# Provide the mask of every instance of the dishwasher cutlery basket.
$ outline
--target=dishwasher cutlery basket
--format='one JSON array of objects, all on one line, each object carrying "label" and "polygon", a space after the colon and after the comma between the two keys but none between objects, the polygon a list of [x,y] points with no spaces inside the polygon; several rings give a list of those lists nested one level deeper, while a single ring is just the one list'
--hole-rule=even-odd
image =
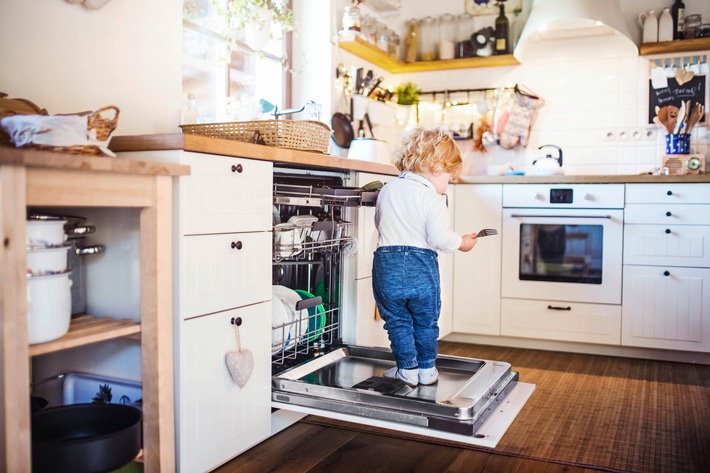
[{"label": "dishwasher cutlery basket", "polygon": [[181,125],[183,133],[254,143],[259,138],[263,139],[264,144],[268,146],[324,153],[328,153],[329,141],[331,131],[328,125],[319,121],[301,120],[254,120],[252,121]]}]

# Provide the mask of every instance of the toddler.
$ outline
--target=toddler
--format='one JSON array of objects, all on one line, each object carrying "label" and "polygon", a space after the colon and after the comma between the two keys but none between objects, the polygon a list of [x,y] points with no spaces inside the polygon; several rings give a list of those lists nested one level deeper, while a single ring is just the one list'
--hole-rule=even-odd
[{"label": "toddler", "polygon": [[439,377],[435,365],[438,348],[438,320],[441,306],[439,269],[437,252],[470,251],[477,242],[475,234],[460,235],[452,231],[445,194],[449,182],[460,175],[463,163],[459,150],[453,139],[443,130],[428,130],[419,128],[403,140],[396,154],[396,166],[401,172],[398,178],[384,186],[380,192],[376,206],[375,222],[379,235],[373,263],[373,293],[396,360],[396,367],[386,371],[383,376],[398,379],[410,386],[434,384]]}]

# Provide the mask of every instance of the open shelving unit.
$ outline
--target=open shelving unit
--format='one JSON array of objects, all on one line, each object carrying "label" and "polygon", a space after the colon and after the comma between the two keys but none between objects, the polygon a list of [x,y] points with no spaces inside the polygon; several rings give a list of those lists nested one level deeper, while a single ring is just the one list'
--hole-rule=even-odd
[{"label": "open shelving unit", "polygon": [[661,54],[670,54],[692,52],[710,51],[710,38],[696,38],[694,39],[680,40],[664,42],[650,43],[644,43],[639,46],[639,51],[642,56]]},{"label": "open shelving unit", "polygon": [[421,61],[406,63],[392,56],[358,36],[346,41],[341,39],[338,43],[339,47],[391,73],[400,73],[434,71],[483,67],[492,67],[518,65],[519,63],[512,54],[444,60]]},{"label": "open shelving unit", "polygon": [[[189,174],[189,166],[142,162],[123,159],[70,154],[0,146],[0,223],[3,244],[0,248],[0,420],[2,427],[0,446],[0,472],[31,473],[30,364],[28,358],[117,338],[140,335],[143,402],[143,456],[145,472],[175,472],[175,457],[172,320],[172,177]],[[79,316],[72,321],[69,332],[59,339],[41,344],[29,345],[27,324],[25,228],[26,210],[29,206],[56,207],[126,207],[139,209],[140,259],[140,322],[111,317]]]}]

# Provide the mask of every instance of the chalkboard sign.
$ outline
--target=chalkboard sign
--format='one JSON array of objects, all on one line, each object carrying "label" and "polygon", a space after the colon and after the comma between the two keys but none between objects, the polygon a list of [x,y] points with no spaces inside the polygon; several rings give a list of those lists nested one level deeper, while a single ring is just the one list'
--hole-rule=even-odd
[{"label": "chalkboard sign", "polygon": [[649,123],[653,123],[653,119],[656,115],[655,106],[662,107],[669,105],[673,105],[680,108],[681,102],[690,100],[693,107],[697,102],[705,106],[706,88],[706,76],[701,75],[697,75],[689,81],[680,86],[675,78],[668,78],[668,87],[655,89],[649,83]]}]

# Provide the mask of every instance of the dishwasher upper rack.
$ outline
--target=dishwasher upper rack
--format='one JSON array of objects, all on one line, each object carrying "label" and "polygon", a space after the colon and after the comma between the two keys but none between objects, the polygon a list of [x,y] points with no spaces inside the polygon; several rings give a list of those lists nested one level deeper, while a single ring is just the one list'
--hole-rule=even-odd
[{"label": "dishwasher upper rack", "polygon": [[330,205],[350,207],[367,206],[375,206],[379,190],[365,190],[360,188],[341,186],[317,186],[279,183],[274,183],[273,187],[274,203],[279,204],[312,207],[321,207],[325,205]]}]

